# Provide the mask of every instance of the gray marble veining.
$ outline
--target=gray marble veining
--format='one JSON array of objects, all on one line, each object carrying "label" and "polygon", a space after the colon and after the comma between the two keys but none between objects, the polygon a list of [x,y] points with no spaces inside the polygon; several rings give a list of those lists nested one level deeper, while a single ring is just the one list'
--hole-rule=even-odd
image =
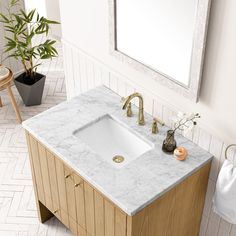
[{"label": "gray marble veining", "polygon": [[[202,166],[211,160],[213,156],[179,134],[175,136],[178,144],[187,148],[189,155],[187,160],[183,162],[177,161],[170,155],[163,153],[161,149],[162,143],[166,135],[167,127],[160,127],[160,132],[157,134],[151,134],[151,129],[152,117],[145,113],[146,126],[141,126],[137,125],[137,108],[133,106],[133,110],[135,114],[133,117],[126,117],[123,110],[121,108],[120,97],[106,87],[101,86],[87,92],[68,101],[62,103],[24,122],[23,127],[27,130],[59,157],[76,171],[86,180],[129,215],[134,215],[139,211],[173,187]],[[88,146],[73,135],[74,131],[79,129],[105,114],[109,114],[115,117],[155,145],[154,149],[150,150],[139,157],[122,168],[117,169],[107,162],[92,150]]]}]

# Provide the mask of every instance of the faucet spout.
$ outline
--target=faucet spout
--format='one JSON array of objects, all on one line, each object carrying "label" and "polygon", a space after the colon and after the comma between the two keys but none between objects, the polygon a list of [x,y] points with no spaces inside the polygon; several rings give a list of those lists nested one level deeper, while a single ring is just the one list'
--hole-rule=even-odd
[{"label": "faucet spout", "polygon": [[142,95],[140,93],[136,92],[137,93],[134,93],[130,95],[126,98],[125,97],[124,103],[122,107],[123,110],[126,109],[131,100],[136,97],[139,98],[139,108],[138,123],[139,125],[143,125],[145,124],[144,115],[144,104]]}]

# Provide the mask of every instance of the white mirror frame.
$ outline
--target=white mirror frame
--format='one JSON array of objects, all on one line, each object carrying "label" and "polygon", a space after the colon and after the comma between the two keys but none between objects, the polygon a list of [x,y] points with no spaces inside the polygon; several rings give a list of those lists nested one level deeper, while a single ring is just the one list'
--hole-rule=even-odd
[{"label": "white mirror frame", "polygon": [[198,0],[197,10],[196,17],[193,41],[192,54],[191,58],[190,73],[189,77],[190,77],[189,85],[187,86],[184,85],[172,78],[162,72],[154,70],[153,69],[134,59],[117,50],[116,47],[116,0],[109,0],[109,11],[110,49],[110,54],[118,59],[123,62],[131,66],[137,70],[151,77],[162,84],[191,100],[197,102],[199,98],[200,87],[203,68],[204,56],[208,24],[211,2],[211,0]]}]

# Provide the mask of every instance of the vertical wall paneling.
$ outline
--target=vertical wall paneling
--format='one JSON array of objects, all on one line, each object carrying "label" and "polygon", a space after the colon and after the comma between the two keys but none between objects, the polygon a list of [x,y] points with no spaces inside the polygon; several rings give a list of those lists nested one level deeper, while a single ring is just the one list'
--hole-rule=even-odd
[{"label": "vertical wall paneling", "polygon": [[98,67],[99,66],[94,66],[94,83],[95,87],[96,87],[102,84],[102,68]]},{"label": "vertical wall paneling", "polygon": [[92,63],[88,60],[86,60],[87,77],[88,78],[87,83],[88,81],[88,89],[91,89],[95,87],[94,78],[94,67],[93,63]]},{"label": "vertical wall paneling", "polygon": [[210,147],[211,140],[212,136],[202,129],[201,128],[199,135],[199,140],[198,145],[200,146],[207,151],[209,151]]},{"label": "vertical wall paneling", "polygon": [[144,103],[145,111],[150,114],[153,115],[153,109],[154,105],[153,102],[154,102],[152,97],[149,95],[145,93],[141,94],[143,95]]},{"label": "vertical wall paneling", "polygon": [[163,120],[163,105],[160,103],[155,99],[153,102],[153,116],[158,118],[162,120]]},{"label": "vertical wall paneling", "polygon": [[222,219],[221,218],[219,226],[219,230],[217,236],[230,236],[231,227],[232,227],[229,223]]},{"label": "vertical wall paneling", "polygon": [[217,138],[213,137],[211,139],[210,149],[209,152],[213,154],[215,158],[213,159],[211,168],[210,177],[213,181],[216,181],[217,179],[219,166],[220,162],[220,158],[222,154],[223,144],[224,143]]},{"label": "vertical wall paneling", "polygon": [[230,236],[232,236],[236,235],[236,225],[233,225],[231,229],[231,233]]},{"label": "vertical wall paneling", "polygon": [[211,210],[208,222],[206,219],[206,229],[205,236],[210,236],[217,235],[218,231],[219,231],[220,217],[212,211]]},{"label": "vertical wall paneling", "polygon": [[118,77],[114,75],[113,76],[110,72],[110,86],[109,86],[111,90],[112,90],[117,93],[118,93]]},{"label": "vertical wall paneling", "polygon": [[63,44],[63,51],[64,67],[64,72],[66,76],[65,77],[66,90],[67,98],[71,98],[69,97],[72,96],[72,90],[71,92],[69,87],[71,83],[70,82],[69,70],[68,68],[69,60],[67,56],[68,50],[67,48],[69,47],[65,44]]},{"label": "vertical wall paneling", "polygon": [[118,79],[117,83],[118,89],[118,93],[121,97],[125,97],[126,95],[126,86],[123,80],[119,79]]},{"label": "vertical wall paneling", "polygon": [[77,95],[80,93],[81,93],[81,87],[80,83],[81,79],[80,74],[80,70],[79,57],[78,53],[72,53],[72,58],[73,68],[74,74],[73,72],[74,80],[75,81],[79,81],[76,83],[74,82],[74,94]]},{"label": "vertical wall paneling", "polygon": [[80,61],[81,77],[81,91],[84,92],[88,90],[88,84],[87,75],[86,60],[85,58],[81,53],[80,57]]}]

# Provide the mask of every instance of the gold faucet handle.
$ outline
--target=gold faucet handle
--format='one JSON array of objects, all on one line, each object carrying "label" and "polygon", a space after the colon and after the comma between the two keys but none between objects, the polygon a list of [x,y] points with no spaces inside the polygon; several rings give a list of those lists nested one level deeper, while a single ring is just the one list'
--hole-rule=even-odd
[{"label": "gold faucet handle", "polygon": [[164,122],[157,118],[153,118],[152,128],[152,132],[153,134],[157,134],[159,130],[158,129],[158,123],[162,126],[164,126]]},{"label": "gold faucet handle", "polygon": [[165,124],[163,121],[158,118],[154,118],[154,120],[162,126],[166,125]]}]

